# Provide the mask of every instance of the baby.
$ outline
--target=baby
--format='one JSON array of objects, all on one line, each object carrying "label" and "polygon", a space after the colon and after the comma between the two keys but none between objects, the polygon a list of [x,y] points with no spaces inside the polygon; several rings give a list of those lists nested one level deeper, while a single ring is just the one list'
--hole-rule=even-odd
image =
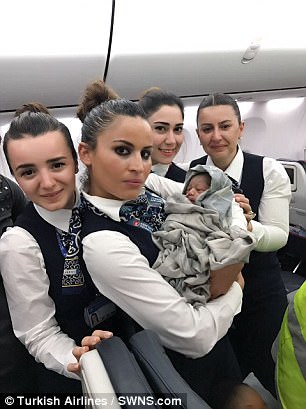
[{"label": "baby", "polygon": [[256,243],[254,235],[241,226],[241,216],[236,218],[232,213],[232,204],[234,200],[231,182],[224,172],[214,166],[198,165],[187,172],[183,193],[170,196],[167,201],[165,209],[168,215],[161,229],[152,234],[154,242],[160,250],[158,257],[153,267],[160,272],[167,281],[191,304],[199,306],[206,303],[210,296],[209,285],[210,271],[219,269],[225,266],[237,263],[248,262],[250,252],[255,247]]},{"label": "baby", "polygon": [[210,187],[211,183],[211,176],[207,173],[200,173],[195,175],[190,178],[186,188],[185,191],[186,191],[185,196],[189,199],[191,203],[195,203],[200,194],[207,191]]}]

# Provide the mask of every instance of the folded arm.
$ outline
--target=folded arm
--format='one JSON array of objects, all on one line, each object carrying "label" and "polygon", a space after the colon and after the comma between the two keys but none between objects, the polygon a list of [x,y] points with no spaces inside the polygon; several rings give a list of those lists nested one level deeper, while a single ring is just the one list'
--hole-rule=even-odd
[{"label": "folded arm", "polygon": [[91,234],[83,239],[84,259],[94,282],[100,292],[110,299],[127,313],[144,328],[154,330],[159,336],[164,346],[194,358],[205,355],[213,348],[217,341],[227,333],[235,314],[240,311],[242,299],[242,292],[241,287],[236,281],[231,287],[227,294],[197,309],[193,308],[189,303],[154,270],[150,268],[147,260],[129,238],[117,232],[101,231]]}]

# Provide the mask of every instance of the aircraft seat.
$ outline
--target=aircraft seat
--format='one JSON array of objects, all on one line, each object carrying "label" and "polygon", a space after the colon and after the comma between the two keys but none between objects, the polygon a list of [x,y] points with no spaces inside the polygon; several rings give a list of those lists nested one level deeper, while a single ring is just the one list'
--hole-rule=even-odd
[{"label": "aircraft seat", "polygon": [[152,330],[144,330],[137,333],[131,337],[130,342],[131,350],[134,354],[139,364],[150,384],[154,392],[168,395],[174,397],[182,398],[182,402],[180,406],[173,406],[173,409],[178,407],[184,409],[211,409],[198,394],[193,391],[189,385],[176,370],[172,364],[159,340],[158,336]]},{"label": "aircraft seat", "polygon": [[[129,348],[117,335],[102,341],[96,346],[96,350],[91,351],[81,356],[81,364],[83,391],[86,396],[94,399],[87,404],[87,409],[97,409],[99,404],[95,405],[94,398],[103,399],[103,407],[107,409],[114,408],[119,408],[131,409],[136,406],[135,401],[137,399],[137,408],[147,408],[149,404],[151,408],[184,409],[211,409],[208,405],[193,391],[174,368],[161,345],[158,337],[152,331],[144,330],[131,336]],[[158,399],[167,399],[167,404],[163,406]]]},{"label": "aircraft seat", "polygon": [[[120,407],[118,402],[115,396],[115,392],[108,375],[102,360],[101,360],[98,352],[95,348],[94,350],[88,352],[81,357],[80,361],[81,365],[82,381],[82,386],[83,394],[90,400],[90,404],[86,404],[86,408],[96,409],[100,408],[101,404],[95,399],[103,399],[103,397],[106,399],[110,398],[114,401],[110,401],[112,405],[111,407],[115,409],[119,409]],[[109,408],[110,406],[109,404],[102,407]]]},{"label": "aircraft seat", "polygon": [[[81,368],[83,380],[83,390],[87,397],[93,398],[87,406],[87,409],[96,409],[103,401],[103,408],[118,408],[131,409],[136,406],[138,408],[143,409],[147,408],[146,399],[150,399],[154,398],[154,394],[136,361],[133,355],[119,337],[113,336],[112,338],[103,340],[96,346],[96,350],[90,351],[91,357],[88,352],[81,357]],[[149,405],[154,409],[162,409],[159,405]]]},{"label": "aircraft seat", "polygon": [[306,231],[306,203],[305,199],[306,195],[306,163],[303,161],[295,161],[287,159],[278,159],[284,167],[290,179],[292,196],[290,204],[289,213],[289,218],[290,224],[294,226],[298,226],[302,228]]}]

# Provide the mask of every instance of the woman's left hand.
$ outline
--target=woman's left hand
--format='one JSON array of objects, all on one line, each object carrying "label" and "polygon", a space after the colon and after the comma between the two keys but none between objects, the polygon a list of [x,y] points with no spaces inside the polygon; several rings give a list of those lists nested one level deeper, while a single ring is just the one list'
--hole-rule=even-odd
[{"label": "woman's left hand", "polygon": [[251,206],[249,202],[249,199],[242,194],[234,194],[235,200],[239,205],[242,209],[244,213],[245,217],[247,221],[247,227],[248,231],[252,231],[253,230],[251,222],[254,218],[256,215],[252,210]]},{"label": "woman's left hand", "polygon": [[82,339],[81,346],[74,347],[72,351],[73,354],[77,360],[77,363],[69,363],[67,366],[67,370],[74,373],[79,374],[81,369],[79,361],[82,355],[90,350],[94,349],[95,347],[101,340],[110,338],[113,335],[112,332],[99,330],[94,330],[91,336],[87,336]]}]

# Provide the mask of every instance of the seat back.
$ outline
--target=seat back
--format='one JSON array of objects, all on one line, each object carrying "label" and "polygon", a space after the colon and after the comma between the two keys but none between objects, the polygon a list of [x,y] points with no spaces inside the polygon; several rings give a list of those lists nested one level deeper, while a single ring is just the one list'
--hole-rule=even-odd
[{"label": "seat back", "polygon": [[140,409],[147,409],[149,402],[151,408],[161,409],[159,405],[154,403],[155,400],[153,391],[138,364],[134,356],[123,341],[117,335],[110,338],[102,341],[96,346],[96,348],[105,367],[121,408],[130,409],[134,409],[136,407]]},{"label": "seat back", "polygon": [[152,330],[144,330],[132,336],[130,340],[130,348],[137,360],[140,366],[155,394],[160,394],[174,398],[178,398],[178,400],[172,400],[173,406],[167,404],[167,409],[211,409],[199,395],[195,393],[187,383],[176,370],[172,364],[159,340],[158,336]]},{"label": "seat back", "polygon": [[279,159],[286,171],[290,179],[292,196],[289,208],[289,216],[290,224],[295,226],[299,226],[306,230],[306,206],[305,202],[306,190],[306,163],[303,161],[294,161],[286,159]]},{"label": "seat back", "polygon": [[[109,409],[114,408],[132,409],[136,407],[140,409],[145,409],[149,407],[153,409],[211,409],[189,386],[173,366],[160,342],[158,337],[153,331],[143,330],[131,336],[128,347],[120,338],[116,336],[103,340],[96,346],[96,350],[91,351],[81,356],[81,364],[83,379],[83,391],[89,397],[103,399],[103,408]],[[93,400],[86,408],[97,409]]]},{"label": "seat back", "polygon": [[80,362],[81,364],[83,394],[90,399],[91,404],[86,406],[87,408],[96,409],[102,407],[98,400],[99,399],[105,403],[104,408],[110,407],[114,409],[120,409],[120,406],[117,400],[115,392],[110,380],[108,374],[97,350],[95,349],[81,356]]}]

